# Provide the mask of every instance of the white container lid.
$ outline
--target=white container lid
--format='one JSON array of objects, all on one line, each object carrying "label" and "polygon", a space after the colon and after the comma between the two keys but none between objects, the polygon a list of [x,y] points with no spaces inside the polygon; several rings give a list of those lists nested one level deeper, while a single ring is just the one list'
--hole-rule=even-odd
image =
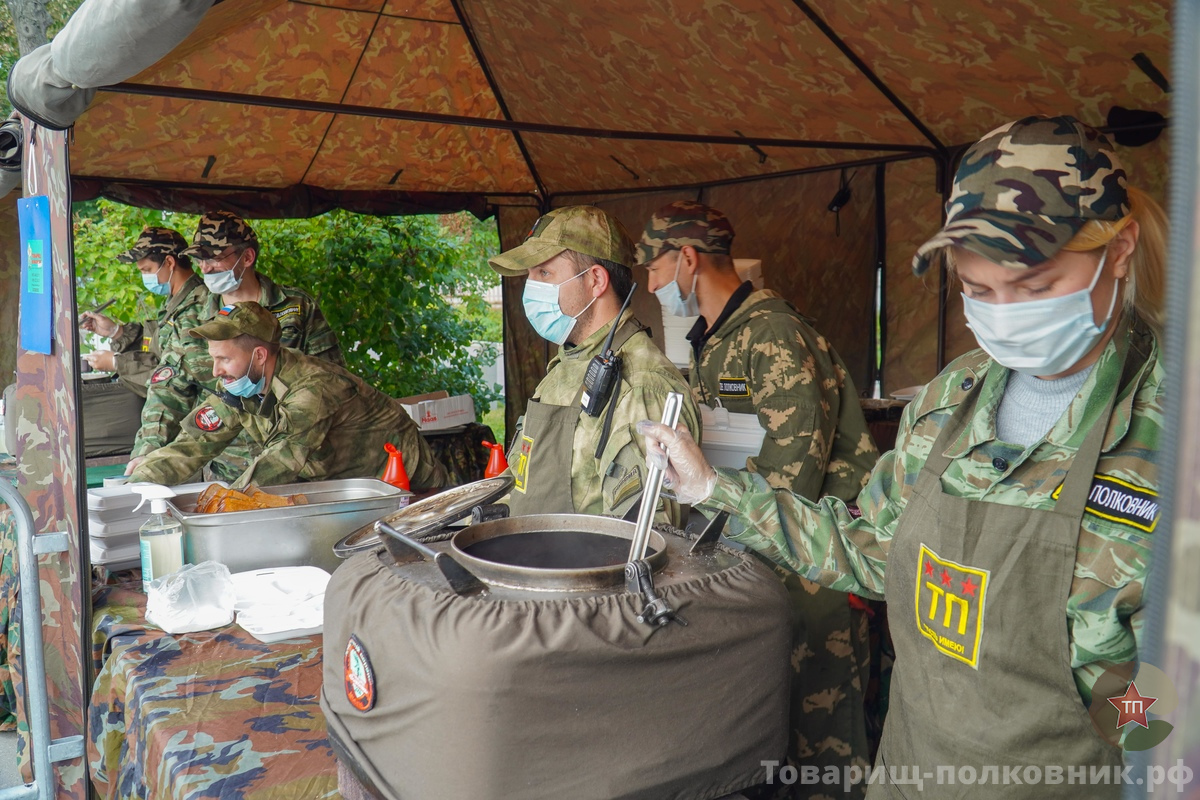
[{"label": "white container lid", "polygon": [[[88,514],[88,530],[90,538],[103,539],[109,539],[115,536],[122,536],[130,534],[137,534],[149,515],[148,506],[134,515],[131,511],[121,518],[109,519],[99,516],[94,512]],[[148,512],[143,514],[143,510]]]},{"label": "white container lid", "polygon": [[93,540],[89,542],[91,564],[109,566],[119,563],[138,562],[140,558],[140,544],[136,535],[131,543],[115,547],[103,547],[101,541]]}]

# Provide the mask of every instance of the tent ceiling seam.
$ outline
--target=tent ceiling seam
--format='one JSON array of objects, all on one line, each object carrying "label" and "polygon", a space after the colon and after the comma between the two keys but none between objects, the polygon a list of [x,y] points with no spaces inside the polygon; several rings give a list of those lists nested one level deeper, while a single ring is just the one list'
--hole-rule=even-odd
[{"label": "tent ceiling seam", "polygon": [[938,138],[896,94],[874,72],[858,54],[853,51],[829,25],[809,4],[808,0],[793,0],[793,2],[821,32],[892,104],[938,151],[944,152],[946,148]]},{"label": "tent ceiling seam", "polygon": [[308,0],[287,0],[293,4],[329,9],[354,13],[375,14],[392,19],[399,19],[438,24],[458,25],[456,21],[411,16],[399,14],[389,14],[382,10],[386,6],[386,2],[381,2],[381,9],[377,12],[373,12],[367,9],[361,9],[315,2]]},{"label": "tent ceiling seam", "polygon": [[[339,104],[345,101],[367,50],[370,46],[382,15],[382,5],[378,12],[358,58],[344,88]],[[321,153],[328,135],[337,119],[337,115],[335,113],[331,118],[307,166],[298,183],[304,184],[307,176]]]},{"label": "tent ceiling seam", "polygon": [[673,133],[585,128],[491,118],[473,117],[294,99],[227,92],[127,83],[123,82],[97,90],[110,93],[154,96],[266,107],[317,113],[326,113],[390,119],[422,123],[443,124],[541,134],[592,138],[716,145],[744,147],[751,144],[767,147],[932,154],[941,153],[930,146],[879,142],[853,142]]},{"label": "tent ceiling seam", "polygon": [[550,200],[566,197],[601,195],[632,195],[679,191],[698,190],[759,181],[772,180],[851,168],[908,161],[923,158],[929,158],[937,162],[939,155],[932,151],[923,152],[898,154],[788,170],[778,172],[736,177],[696,183],[667,185],[651,187],[638,187],[556,192],[550,196]]},{"label": "tent ceiling seam", "polygon": [[[477,61],[505,120],[512,121],[512,116],[487,61],[480,47],[459,0],[451,0],[451,4]],[[548,191],[519,131],[511,131],[540,196],[544,198],[548,197]]]}]

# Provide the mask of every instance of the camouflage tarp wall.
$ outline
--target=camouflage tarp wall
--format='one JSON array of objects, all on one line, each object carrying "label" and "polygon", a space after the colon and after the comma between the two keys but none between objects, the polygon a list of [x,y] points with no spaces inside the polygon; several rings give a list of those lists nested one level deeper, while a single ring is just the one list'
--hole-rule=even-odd
[{"label": "camouflage tarp wall", "polygon": [[[13,332],[18,331],[18,317],[20,258],[19,247],[6,245],[0,248],[0,331]],[[19,229],[16,203],[21,194],[19,188],[0,199],[0,242],[15,243],[19,241]],[[16,363],[17,336],[11,335],[0,336],[0,389],[12,382]]]},{"label": "camouflage tarp wall", "polygon": [[[29,122],[25,122],[25,184],[28,195],[49,195],[52,227],[53,352],[50,356],[19,350],[16,402],[19,416],[17,432],[18,488],[32,509],[36,534],[66,530],[70,541],[67,552],[40,557],[44,648],[48,679],[51,735],[54,739],[85,734],[85,664],[81,629],[90,605],[85,594],[86,572],[81,566],[82,548],[81,511],[78,500],[81,435],[78,412],[78,356],[74,301],[74,277],[70,245],[70,218],[67,172],[66,134],[37,129],[35,139]],[[64,761],[57,768],[57,797],[84,798],[87,793],[83,758]]]}]

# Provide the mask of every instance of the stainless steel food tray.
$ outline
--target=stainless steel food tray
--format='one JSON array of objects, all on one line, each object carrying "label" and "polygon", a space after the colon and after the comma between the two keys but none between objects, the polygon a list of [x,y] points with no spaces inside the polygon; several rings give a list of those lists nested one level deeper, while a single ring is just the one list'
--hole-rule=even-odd
[{"label": "stainless steel food tray", "polygon": [[195,507],[200,491],[180,494],[167,503],[185,528],[185,554],[188,564],[212,559],[224,564],[233,572],[273,567],[311,565],[331,572],[341,563],[332,546],[343,536],[396,510],[408,502],[412,495],[377,479],[358,478],[292,484],[263,488],[269,493],[279,495],[304,494],[309,502],[305,505],[247,511],[210,514],[196,513]]}]

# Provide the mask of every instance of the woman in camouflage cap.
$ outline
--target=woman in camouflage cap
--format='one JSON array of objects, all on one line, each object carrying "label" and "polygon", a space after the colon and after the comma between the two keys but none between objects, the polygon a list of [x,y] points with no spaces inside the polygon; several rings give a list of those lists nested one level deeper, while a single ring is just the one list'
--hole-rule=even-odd
[{"label": "woman in camouflage cap", "polygon": [[769,487],[757,474],[709,467],[690,436],[650,422],[640,424],[651,458],[669,462],[667,479],[681,501],[732,513],[731,538],[825,586],[886,601],[897,654],[889,713],[876,766],[906,767],[869,787],[868,798],[911,796],[922,782],[921,797],[1014,797],[1007,783],[1038,783],[1037,797],[1119,797],[1123,738],[1133,727],[1124,698],[1134,676],[1152,535],[1158,520],[1157,456],[1163,421],[1164,370],[1157,341],[1163,282],[1166,218],[1150,197],[1126,187],[1126,175],[1108,138],[1071,117],[1031,117],[998,128],[969,149],[958,169],[944,228],[917,251],[913,266],[918,275],[942,258],[962,282],[966,317],[981,347],[955,360],[906,407],[894,451],[884,454],[857,500],[863,516],[855,520],[837,498],[814,503]]}]

